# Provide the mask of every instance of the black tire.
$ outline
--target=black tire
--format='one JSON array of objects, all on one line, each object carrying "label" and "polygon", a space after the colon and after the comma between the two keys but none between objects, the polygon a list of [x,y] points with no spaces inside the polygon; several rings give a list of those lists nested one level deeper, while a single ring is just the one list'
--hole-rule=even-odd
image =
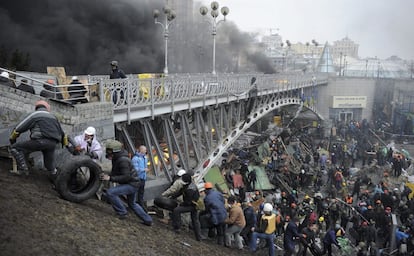
[{"label": "black tire", "polygon": [[172,211],[172,210],[178,206],[178,202],[174,199],[172,199],[165,197],[158,197],[154,199],[154,204],[160,208]]},{"label": "black tire", "polygon": [[[86,156],[71,156],[58,167],[58,173],[55,182],[56,189],[59,194],[65,199],[69,201],[79,203],[91,198],[94,197],[101,184],[100,176],[102,172],[101,167],[90,158]],[[82,182],[78,180],[79,173],[83,173]]]}]

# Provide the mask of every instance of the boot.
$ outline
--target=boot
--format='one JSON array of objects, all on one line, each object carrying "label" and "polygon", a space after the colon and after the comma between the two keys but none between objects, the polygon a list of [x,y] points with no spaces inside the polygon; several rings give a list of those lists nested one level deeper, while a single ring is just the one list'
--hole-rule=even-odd
[{"label": "boot", "polygon": [[224,236],[222,235],[218,235],[217,238],[217,244],[224,246]]},{"label": "boot", "polygon": [[28,175],[29,173],[29,169],[27,164],[26,161],[25,157],[23,153],[14,148],[12,148],[11,147],[10,152],[15,159],[17,164],[18,169],[20,174],[24,173],[24,174]]}]

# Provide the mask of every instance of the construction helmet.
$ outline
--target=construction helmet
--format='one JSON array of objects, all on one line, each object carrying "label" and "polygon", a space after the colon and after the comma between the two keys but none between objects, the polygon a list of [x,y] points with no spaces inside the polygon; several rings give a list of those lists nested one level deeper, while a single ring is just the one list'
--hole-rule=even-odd
[{"label": "construction helmet", "polygon": [[182,176],[187,173],[186,172],[184,169],[180,169],[177,173],[177,176],[181,177]]},{"label": "construction helmet", "polygon": [[36,102],[35,105],[35,109],[38,109],[40,107],[45,107],[49,113],[50,111],[50,106],[47,102],[43,100],[40,100]]},{"label": "construction helmet", "polygon": [[2,72],[1,72],[0,76],[4,78],[9,79],[9,73],[5,71],[4,71]]},{"label": "construction helmet", "polygon": [[93,135],[93,137],[96,133],[96,129],[93,127],[91,126],[89,127],[83,132],[87,135]]},{"label": "construction helmet", "polygon": [[112,150],[112,152],[120,152],[122,148],[122,143],[116,140],[110,140],[106,143],[105,148],[106,146],[106,150]]},{"label": "construction helmet", "polygon": [[118,66],[118,62],[116,61],[111,61],[110,65],[113,66]]},{"label": "construction helmet", "polygon": [[273,210],[273,206],[269,203],[265,203],[263,209],[264,212],[272,212]]},{"label": "construction helmet", "polygon": [[324,221],[324,217],[322,216],[321,217],[320,216],[318,220],[320,221],[318,222],[323,222]]},{"label": "construction helmet", "polygon": [[74,81],[78,80],[78,77],[76,76],[72,76],[72,81]]},{"label": "construction helmet", "polygon": [[211,182],[207,182],[204,184],[204,188],[207,189],[212,189],[213,188],[213,184]]}]

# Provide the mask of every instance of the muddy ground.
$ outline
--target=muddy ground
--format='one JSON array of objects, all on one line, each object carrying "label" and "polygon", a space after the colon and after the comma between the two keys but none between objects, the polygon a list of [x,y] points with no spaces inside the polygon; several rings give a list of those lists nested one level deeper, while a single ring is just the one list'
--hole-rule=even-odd
[{"label": "muddy ground", "polygon": [[199,242],[195,240],[192,231],[183,231],[179,234],[175,234],[169,226],[161,223],[158,216],[153,216],[155,224],[151,227],[140,224],[140,219],[131,213],[127,219],[121,220],[116,217],[113,210],[109,204],[93,199],[88,200],[80,204],[72,203],[60,198],[57,192],[53,189],[44,170],[33,172],[27,177],[13,175],[8,172],[11,162],[3,158],[0,161],[0,255],[6,256],[13,255],[142,255],[251,255],[246,251],[241,251],[220,246],[209,240]]}]

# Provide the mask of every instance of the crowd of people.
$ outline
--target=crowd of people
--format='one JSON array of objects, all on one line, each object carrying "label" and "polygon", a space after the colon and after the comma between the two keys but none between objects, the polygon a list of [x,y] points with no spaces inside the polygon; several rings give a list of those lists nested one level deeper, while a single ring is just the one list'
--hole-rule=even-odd
[{"label": "crowd of people", "polygon": [[[329,138],[313,138],[308,130],[302,128],[302,134],[298,131],[269,136],[264,142],[269,150],[268,155],[258,160],[256,152],[242,150],[229,152],[229,157],[223,160],[220,170],[229,188],[229,193],[222,193],[215,184],[206,181],[197,185],[193,180],[191,170],[178,169],[170,187],[161,194],[161,199],[155,205],[163,209],[163,222],[171,225],[174,232],[179,233],[183,225],[183,213],[189,213],[191,221],[187,223],[194,232],[196,241],[213,239],[220,245],[239,250],[256,251],[258,247],[267,247],[269,255],[275,255],[277,249],[283,249],[285,255],[333,255],[334,247],[349,255],[379,255],[388,248],[396,247],[401,255],[412,255],[414,248],[412,241],[414,230],[414,203],[411,189],[405,185],[404,175],[411,165],[411,159],[406,152],[396,149],[392,144],[382,145],[377,140],[372,141],[372,130],[368,121],[339,123],[333,127]],[[35,111],[19,122],[10,135],[11,153],[16,160],[19,174],[26,174],[30,171],[25,156],[34,151],[42,151],[46,168],[52,176],[56,174],[55,148],[59,143],[65,146],[71,145],[72,154],[85,154],[95,161],[102,159],[104,150],[96,137],[95,127],[89,127],[81,134],[72,139],[64,133],[58,120],[51,112],[50,106],[44,99],[35,103]],[[120,141],[110,139],[105,146],[105,157],[113,163],[111,171],[102,175],[100,179],[118,184],[105,189],[105,196],[120,219],[127,218],[129,208],[136,214],[144,225],[152,226],[153,220],[144,201],[145,185],[148,170],[147,147],[139,144],[131,159]],[[262,165],[277,189],[264,191],[257,189],[257,178],[252,165]],[[22,141],[16,139],[29,129],[31,133],[30,139]],[[117,69],[117,63],[111,63],[115,71],[114,76],[122,77],[121,71]],[[285,148],[290,145],[295,153],[289,154]],[[121,198],[126,198],[127,208]]]}]

